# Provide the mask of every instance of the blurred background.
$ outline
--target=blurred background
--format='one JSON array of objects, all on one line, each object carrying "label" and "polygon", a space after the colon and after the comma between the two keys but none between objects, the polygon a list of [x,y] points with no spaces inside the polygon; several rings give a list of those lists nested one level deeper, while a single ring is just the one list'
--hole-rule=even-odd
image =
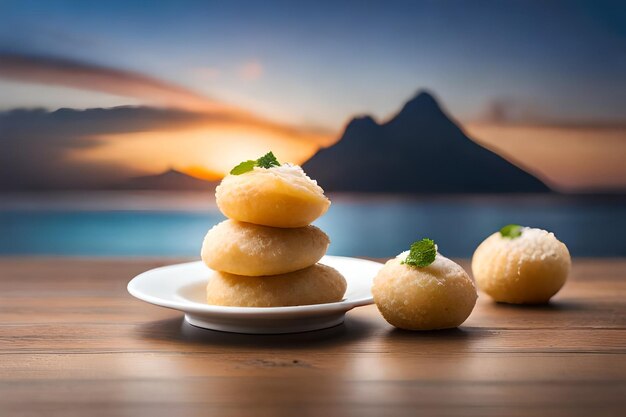
[{"label": "blurred background", "polygon": [[316,222],[331,236],[331,255],[392,257],[423,236],[435,239],[444,255],[469,258],[478,243],[505,224],[513,223],[550,229],[578,256],[626,256],[626,8],[623,2],[597,1],[374,1],[258,2],[156,1],[5,1],[0,2],[0,255],[137,256],[197,256],[205,231],[224,218],[215,207],[213,191],[220,179],[237,163],[273,151],[281,162],[299,163],[327,191],[333,203],[328,213]]}]

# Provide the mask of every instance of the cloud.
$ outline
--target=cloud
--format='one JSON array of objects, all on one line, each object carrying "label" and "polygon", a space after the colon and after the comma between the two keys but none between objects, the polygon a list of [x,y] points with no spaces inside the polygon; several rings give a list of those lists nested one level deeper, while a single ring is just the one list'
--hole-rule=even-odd
[{"label": "cloud", "polygon": [[[183,109],[202,113],[206,116],[259,127],[296,135],[302,135],[308,132],[318,135],[329,135],[330,131],[314,127],[303,129],[268,120],[241,108],[210,99],[185,88],[139,73],[99,66],[79,61],[55,57],[46,57],[21,54],[0,52],[0,77],[10,78],[22,81],[65,86],[145,99],[156,105]],[[253,59],[242,67],[242,76],[252,79],[259,76],[262,72],[261,64]],[[207,69],[211,74],[214,69]]]},{"label": "cloud", "polygon": [[245,63],[240,67],[238,72],[239,78],[245,81],[251,81],[258,80],[263,75],[264,69],[260,61],[256,60],[250,60]]},{"label": "cloud", "polygon": [[[79,61],[56,57],[48,57],[14,53],[0,53],[0,77],[18,80],[18,81],[67,86],[87,90],[97,91],[147,100],[152,105],[177,108],[198,112],[235,122],[298,135],[308,132],[318,135],[330,135],[328,130],[312,127],[302,129],[266,119],[236,106],[213,100],[180,86],[139,73],[95,65]],[[261,64],[256,59],[246,63],[241,69],[240,74],[242,78],[250,80],[260,77],[263,71]],[[206,68],[208,74],[216,74],[214,69]]]},{"label": "cloud", "polygon": [[[139,73],[106,67],[64,58],[0,52],[0,77],[26,82],[59,85],[142,99],[152,106],[89,109],[85,110],[61,109],[51,112],[44,110],[16,110],[0,113],[0,189],[101,187],[135,174],[153,172],[171,167],[198,172],[203,169],[214,174],[224,173],[235,163],[271,149],[292,162],[303,162],[321,146],[332,140],[333,132],[313,127],[299,127],[266,119],[240,108],[213,100],[180,86]],[[241,77],[251,80],[262,75],[262,65],[257,61],[249,61],[241,70]],[[206,67],[200,74],[213,77],[220,73]]]},{"label": "cloud", "polygon": [[504,98],[500,97],[488,101],[482,110],[478,113],[477,117],[466,120],[466,123],[474,125],[500,125],[535,126],[588,129],[607,129],[611,130],[617,128],[623,129],[626,124],[626,119],[587,119],[555,116],[554,112],[530,100],[518,98]]},{"label": "cloud", "polygon": [[36,189],[105,188],[135,175],[159,172],[172,167],[190,172],[200,167],[211,173],[224,173],[239,161],[252,158],[273,149],[282,159],[299,163],[310,157],[329,136],[314,131],[297,128],[239,115],[174,109],[129,107],[101,108],[83,110],[65,109],[50,111],[39,109],[0,112],[0,189]]},{"label": "cloud", "polygon": [[152,104],[198,110],[226,111],[229,107],[183,87],[142,74],[135,72],[101,66],[80,61],[56,57],[0,52],[0,77],[26,82],[66,86],[81,89],[101,92],[126,97],[131,97],[145,100]]},{"label": "cloud", "polygon": [[496,98],[487,103],[483,112],[479,117],[479,121],[493,123],[532,123],[537,122],[542,119],[541,113],[536,105],[522,100],[510,98]]},{"label": "cloud", "polygon": [[51,112],[42,109],[30,110],[16,110],[0,113],[0,189],[45,188],[64,188],[87,187],[116,181],[125,176],[136,174],[132,167],[121,167],[114,163],[102,163],[98,164],[74,162],[70,163],[66,160],[67,152],[71,150],[91,148],[102,145],[101,141],[95,139],[98,135],[159,129],[175,129],[179,126],[197,121],[197,116],[181,111],[131,107],[125,108],[79,110],[63,109]]}]

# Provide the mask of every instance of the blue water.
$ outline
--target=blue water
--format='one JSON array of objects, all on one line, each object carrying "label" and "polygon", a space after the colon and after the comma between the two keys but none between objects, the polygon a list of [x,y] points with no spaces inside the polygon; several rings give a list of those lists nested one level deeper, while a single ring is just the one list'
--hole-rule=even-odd
[{"label": "blue water", "polygon": [[[468,257],[485,237],[505,224],[514,223],[539,227],[554,231],[558,238],[565,242],[574,256],[626,256],[626,204],[624,199],[587,199],[581,200],[557,198],[450,198],[419,200],[395,199],[336,199],[327,214],[316,222],[332,239],[329,254],[352,256],[388,257],[406,249],[414,240],[424,237],[434,238],[443,254],[455,257]],[[75,256],[198,256],[203,236],[212,225],[222,220],[223,216],[213,207],[201,210],[140,210],[0,209],[0,254],[70,255]]]}]

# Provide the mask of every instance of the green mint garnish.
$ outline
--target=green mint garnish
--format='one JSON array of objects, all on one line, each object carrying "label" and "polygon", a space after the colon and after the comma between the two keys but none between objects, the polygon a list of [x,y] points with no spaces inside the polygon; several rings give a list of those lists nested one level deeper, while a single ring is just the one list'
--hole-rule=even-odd
[{"label": "green mint garnish", "polygon": [[257,161],[252,160],[248,160],[243,162],[242,162],[233,168],[230,172],[230,174],[237,175],[239,175],[252,170],[257,165]]},{"label": "green mint garnish", "polygon": [[412,244],[408,255],[402,263],[418,267],[425,267],[431,264],[435,261],[437,250],[436,244],[433,240],[425,238]]},{"label": "green mint garnish", "polygon": [[522,226],[514,224],[510,224],[501,228],[499,232],[503,238],[507,238],[512,239],[519,237],[522,233]]},{"label": "green mint garnish", "polygon": [[270,168],[274,166],[280,166],[280,164],[274,155],[271,151],[261,157],[256,161],[257,165],[258,166],[262,168]]},{"label": "green mint garnish", "polygon": [[242,162],[233,168],[229,173],[233,175],[239,175],[251,171],[256,167],[266,168],[270,168],[274,166],[280,166],[280,164],[272,152],[271,151],[256,160],[249,160]]}]

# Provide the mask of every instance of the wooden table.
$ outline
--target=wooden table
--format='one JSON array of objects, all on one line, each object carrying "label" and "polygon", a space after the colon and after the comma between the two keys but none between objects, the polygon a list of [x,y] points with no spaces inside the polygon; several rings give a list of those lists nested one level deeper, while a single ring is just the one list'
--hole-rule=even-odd
[{"label": "wooden table", "polygon": [[150,260],[92,260],[0,258],[0,416],[184,416],[207,415],[234,416],[391,416],[395,415],[522,416],[626,416],[626,260],[576,260],[570,281],[550,306],[522,307],[493,304],[482,294],[470,319],[458,330],[418,333],[393,330],[372,306],[352,310],[343,326],[302,334],[260,336],[229,334],[198,329],[185,324],[180,313],[142,303],[126,294],[127,281],[142,270],[171,262]]}]

